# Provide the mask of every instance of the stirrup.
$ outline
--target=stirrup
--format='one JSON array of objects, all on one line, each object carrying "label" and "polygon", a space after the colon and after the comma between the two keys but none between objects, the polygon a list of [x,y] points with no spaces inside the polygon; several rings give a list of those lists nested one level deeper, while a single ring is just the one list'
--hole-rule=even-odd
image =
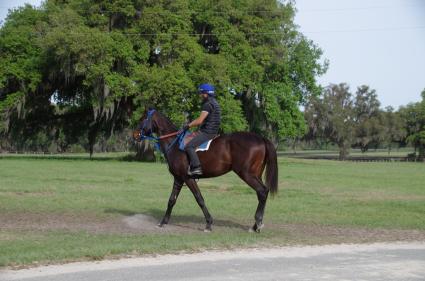
[{"label": "stirrup", "polygon": [[191,169],[189,165],[188,170],[188,172],[187,172],[189,176],[198,176],[202,175],[202,170],[200,166],[195,168]]}]

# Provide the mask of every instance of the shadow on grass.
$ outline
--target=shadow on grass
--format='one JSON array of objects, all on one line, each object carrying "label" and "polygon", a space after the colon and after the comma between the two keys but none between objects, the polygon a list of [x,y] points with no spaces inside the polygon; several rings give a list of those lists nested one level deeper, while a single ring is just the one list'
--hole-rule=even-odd
[{"label": "shadow on grass", "polygon": [[[110,208],[103,211],[106,213],[120,214],[126,216],[132,216],[138,214],[143,214],[151,216],[155,218],[159,222],[163,217],[165,213],[165,208],[164,210],[156,209],[151,209],[145,212],[137,212],[130,210]],[[205,218],[201,216],[191,215],[173,215],[172,213],[170,221],[174,223],[183,223],[181,224],[190,223],[194,223],[205,224]],[[240,224],[229,220],[214,219],[213,226],[240,229],[246,231],[250,226]]]},{"label": "shadow on grass", "polygon": [[87,154],[79,154],[75,155],[69,154],[0,154],[0,159],[4,159],[35,160],[68,160],[66,161],[73,160],[77,160],[100,161],[111,161],[134,162],[153,162],[151,161],[141,161],[137,159],[135,153],[130,153],[125,155],[95,155],[91,157]]},{"label": "shadow on grass", "polygon": [[137,212],[132,211],[128,210],[112,208],[108,208],[104,210],[104,213],[111,214],[119,214],[125,216],[132,216],[137,214]]}]

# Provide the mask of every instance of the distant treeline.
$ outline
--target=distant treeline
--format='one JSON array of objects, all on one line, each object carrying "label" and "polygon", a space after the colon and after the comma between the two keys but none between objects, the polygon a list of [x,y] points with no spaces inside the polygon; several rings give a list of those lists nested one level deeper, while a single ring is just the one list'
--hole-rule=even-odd
[{"label": "distant treeline", "polygon": [[386,148],[390,151],[401,146],[411,145],[415,150],[415,157],[423,159],[425,155],[425,89],[422,93],[422,101],[417,103],[411,103],[396,110],[392,107],[380,108],[380,103],[377,97],[376,91],[366,86],[358,87],[356,92],[352,94],[347,84],[329,85],[324,91],[322,95],[311,98],[306,105],[304,114],[308,127],[308,133],[300,139],[315,148],[324,149],[330,144],[336,145],[339,149],[339,157],[342,161],[348,154],[350,148],[358,148],[364,152],[372,148]]}]

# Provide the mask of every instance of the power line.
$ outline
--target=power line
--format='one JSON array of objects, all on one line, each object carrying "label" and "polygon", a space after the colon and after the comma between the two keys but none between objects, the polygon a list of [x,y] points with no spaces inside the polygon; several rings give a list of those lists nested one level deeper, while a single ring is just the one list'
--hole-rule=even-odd
[{"label": "power line", "polygon": [[[194,10],[188,9],[187,12],[190,13],[205,13],[222,14],[226,14],[234,12],[251,13],[280,13],[285,12],[287,11],[279,10],[235,10],[237,9],[224,11],[204,10]],[[142,9],[142,14],[159,14],[167,12],[171,12],[175,13],[174,11],[163,9],[164,10],[157,11],[147,10],[149,11],[143,10]],[[23,7],[24,6],[12,7],[0,6],[0,9],[15,9]],[[37,6],[32,6],[35,7]]]},{"label": "power line", "polygon": [[[414,27],[401,27],[379,28],[356,29],[340,30],[332,30],[310,31],[300,31],[300,33],[330,33],[337,32],[335,33],[342,32],[359,32],[382,31],[405,30],[425,29],[425,26],[418,26]],[[203,35],[204,36],[216,36],[226,34],[224,33],[180,33],[175,33],[123,33],[121,34],[129,35],[152,36],[165,36],[180,35],[199,36]],[[250,32],[248,33],[242,33],[248,35],[284,35],[284,32]]]},{"label": "power line", "polygon": [[[323,8],[315,9],[297,9],[297,12],[323,12],[346,11],[366,10],[377,9],[399,9],[401,6],[369,6],[367,7],[362,7],[340,8],[331,8],[321,9]],[[222,11],[200,10],[187,10],[195,13],[204,13],[206,12],[211,13],[226,14],[230,12],[235,12],[256,13],[273,13],[284,12],[281,10],[234,10]],[[154,11],[145,11],[145,9],[142,13],[156,14],[166,12],[170,12],[170,10]],[[0,6],[0,9],[15,9],[20,8],[25,6],[8,7],[6,6]],[[401,7],[424,7],[421,5],[404,5]],[[38,7],[35,5],[29,5],[36,8]],[[294,7],[297,8],[297,6]]]},{"label": "power line", "polygon": [[425,29],[425,26],[417,26],[413,27],[399,27],[379,28],[374,28],[356,29],[336,30],[331,30],[311,31],[303,31],[300,33],[315,33],[313,34],[322,33],[341,33],[360,32],[364,32],[383,31],[387,31],[404,30],[408,30]]},{"label": "power line", "polygon": [[[322,8],[316,9],[297,9],[297,13],[301,13],[306,12],[310,13],[311,12],[341,12],[350,11],[367,10],[386,9],[398,9],[401,7],[399,6],[370,6],[366,7],[362,7],[342,8],[334,8],[320,9]],[[421,5],[403,5],[402,8],[409,7],[424,7]]]},{"label": "power line", "polygon": [[[336,30],[329,30],[307,31],[300,31],[300,33],[339,33],[362,32],[387,31],[402,30],[408,30],[425,29],[425,26],[415,26],[411,27],[397,27],[375,28],[354,29]],[[201,33],[179,32],[172,32],[150,33],[124,32],[120,32],[120,34],[132,36],[176,36],[180,35],[197,36],[216,36],[225,35],[225,32],[221,33]],[[248,35],[276,35],[278,36],[286,34],[283,30],[282,32],[254,32],[242,33]],[[38,32],[30,32],[22,30],[17,30],[12,33],[31,33],[36,35],[42,33]],[[89,34],[92,32],[75,32],[71,30],[68,34]],[[105,31],[100,31],[107,34],[111,32]],[[98,29],[93,31],[99,31]]]}]

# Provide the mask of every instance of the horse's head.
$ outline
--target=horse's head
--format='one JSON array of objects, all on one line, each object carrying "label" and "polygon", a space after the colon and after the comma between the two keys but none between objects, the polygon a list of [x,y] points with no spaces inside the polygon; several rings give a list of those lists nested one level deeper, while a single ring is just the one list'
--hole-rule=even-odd
[{"label": "horse's head", "polygon": [[158,128],[156,120],[157,114],[155,109],[146,109],[144,113],[140,119],[140,122],[138,126],[138,129],[133,132],[133,138],[138,141],[139,141],[144,137],[148,137],[152,135],[152,133],[157,133]]}]

